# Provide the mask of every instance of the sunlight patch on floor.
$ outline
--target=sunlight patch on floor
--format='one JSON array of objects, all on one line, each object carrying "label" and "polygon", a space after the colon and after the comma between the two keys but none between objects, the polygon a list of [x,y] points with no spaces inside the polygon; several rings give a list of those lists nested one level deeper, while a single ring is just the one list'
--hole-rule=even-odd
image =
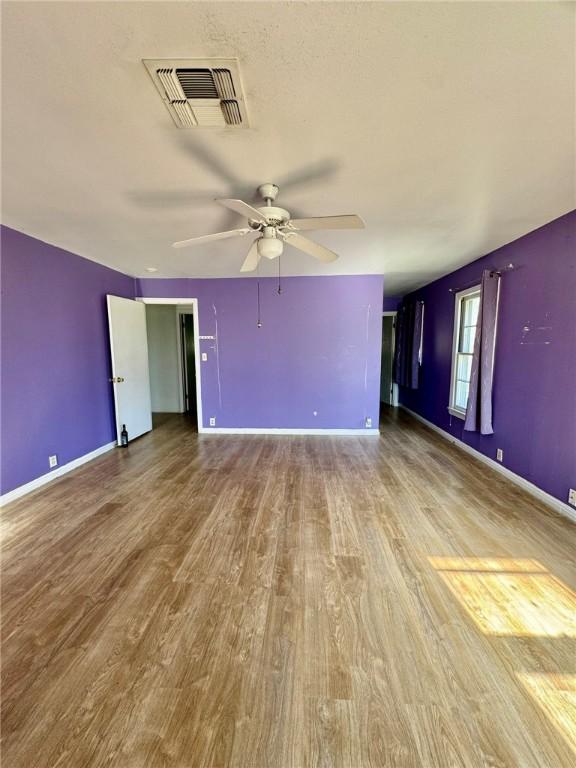
[{"label": "sunlight patch on floor", "polygon": [[525,572],[529,573],[540,572],[547,572],[547,569],[537,561],[532,559],[516,558],[442,557],[429,557],[428,560],[436,570],[443,571],[458,571],[463,572],[467,571],[482,572]]},{"label": "sunlight patch on floor", "polygon": [[500,636],[515,636],[576,637],[576,594],[562,582],[549,573],[539,562],[532,560],[501,558],[446,558],[430,557],[429,561],[482,632]]},{"label": "sunlight patch on floor", "polygon": [[576,675],[533,673],[517,673],[518,678],[533,698],[542,708],[549,718],[566,739],[571,748],[576,752]]}]

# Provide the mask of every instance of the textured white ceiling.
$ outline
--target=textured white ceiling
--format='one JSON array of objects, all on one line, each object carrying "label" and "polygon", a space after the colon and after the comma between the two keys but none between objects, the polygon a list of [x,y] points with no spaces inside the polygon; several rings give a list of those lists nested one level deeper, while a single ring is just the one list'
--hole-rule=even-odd
[{"label": "textured white ceiling", "polygon": [[[574,3],[378,3],[4,2],[3,10],[3,223],[133,275],[146,275],[145,266],[157,266],[159,276],[236,276],[249,244],[246,239],[180,251],[169,248],[170,242],[243,224],[211,201],[214,196],[248,195],[259,182],[272,181],[281,185],[279,203],[301,216],[358,212],[368,225],[363,232],[314,233],[314,237],[342,254],[336,263],[325,266],[288,247],[282,261],[286,274],[385,273],[388,296],[427,282],[575,208],[574,190]],[[142,63],[143,57],[239,57],[252,128],[235,132],[176,130]],[[274,273],[275,265],[267,262],[264,271]]]}]

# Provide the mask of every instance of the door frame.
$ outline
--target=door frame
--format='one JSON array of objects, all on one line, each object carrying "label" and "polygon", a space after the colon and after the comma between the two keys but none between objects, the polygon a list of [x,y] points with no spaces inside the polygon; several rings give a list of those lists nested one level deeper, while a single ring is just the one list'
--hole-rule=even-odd
[{"label": "door frame", "polygon": [[[195,371],[196,385],[197,430],[200,433],[205,431],[202,418],[202,412],[200,354],[200,340],[198,316],[198,299],[194,298],[173,298],[151,297],[136,297],[135,300],[145,304],[158,305],[184,305],[191,306],[194,322]],[[182,366],[181,353],[178,356],[178,362],[180,381],[180,388],[179,401],[183,404],[182,377]],[[179,314],[177,310],[176,315],[177,329]],[[179,339],[178,344],[180,347],[181,341]]]},{"label": "door frame", "polygon": [[196,355],[197,349],[196,340],[198,336],[197,327],[197,316],[194,311],[193,305],[191,310],[184,309],[181,311],[176,307],[176,326],[178,357],[178,366],[179,378],[181,385],[179,391],[179,405],[181,414],[186,412],[186,404],[184,392],[184,382],[186,382],[186,387],[188,388],[187,372],[184,365],[184,353],[183,336],[182,317],[189,314],[192,314],[194,321],[195,360],[195,376],[197,376],[199,368],[197,364]]},{"label": "door frame", "polygon": [[393,317],[394,319],[392,330],[392,347],[391,351],[392,367],[392,378],[391,407],[399,407],[399,396],[398,385],[393,381],[394,360],[396,341],[396,325],[397,311],[382,311],[382,317]]}]

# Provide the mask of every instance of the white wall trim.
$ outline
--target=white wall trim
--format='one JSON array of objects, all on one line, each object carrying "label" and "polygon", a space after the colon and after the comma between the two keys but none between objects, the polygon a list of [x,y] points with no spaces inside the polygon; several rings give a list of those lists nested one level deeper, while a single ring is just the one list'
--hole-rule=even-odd
[{"label": "white wall trim", "polygon": [[0,506],[3,506],[39,488],[64,475],[114,448],[117,444],[115,440],[110,442],[51,471],[39,477],[0,496]]},{"label": "white wall trim", "polygon": [[135,300],[147,304],[182,305],[191,305],[194,319],[194,337],[195,353],[196,383],[197,418],[198,432],[204,431],[203,424],[201,386],[201,369],[200,336],[198,298],[193,298],[135,297]]},{"label": "white wall trim", "polygon": [[480,461],[487,465],[530,494],[553,509],[576,523],[576,509],[572,510],[568,505],[502,465],[434,424],[405,406],[399,405],[402,409],[461,450],[473,456]]},{"label": "white wall trim", "polygon": [[352,436],[378,436],[380,433],[378,429],[301,429],[279,428],[227,428],[209,427],[198,431],[203,434],[236,434],[240,435],[244,434],[265,435],[306,435],[329,436],[333,435]]},{"label": "white wall trim", "polygon": [[174,305],[181,304],[192,304],[197,301],[197,299],[188,297],[186,298],[177,298],[147,297],[135,297],[135,301],[144,302],[142,303],[149,304]]}]

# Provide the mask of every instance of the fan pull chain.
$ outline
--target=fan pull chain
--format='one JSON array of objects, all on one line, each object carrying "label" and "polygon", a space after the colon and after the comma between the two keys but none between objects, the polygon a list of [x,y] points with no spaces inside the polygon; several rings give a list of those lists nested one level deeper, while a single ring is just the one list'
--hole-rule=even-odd
[{"label": "fan pull chain", "polygon": [[280,296],[282,292],[281,281],[281,256],[278,256],[278,285],[277,292]]},{"label": "fan pull chain", "polygon": [[257,270],[257,327],[260,328],[262,327],[261,316],[260,293],[260,264],[258,261]]}]

